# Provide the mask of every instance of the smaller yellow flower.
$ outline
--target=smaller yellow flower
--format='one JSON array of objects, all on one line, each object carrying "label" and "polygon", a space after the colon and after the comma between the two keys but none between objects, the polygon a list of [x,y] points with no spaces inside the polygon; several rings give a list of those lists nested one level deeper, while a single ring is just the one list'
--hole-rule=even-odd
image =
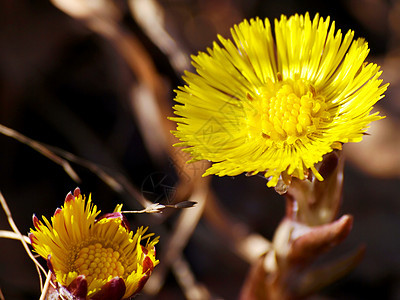
[{"label": "smaller yellow flower", "polygon": [[[36,229],[31,229],[29,236],[34,249],[39,255],[48,260],[48,264],[60,288],[65,288],[75,297],[82,299],[112,299],[123,299],[128,298],[140,291],[150,276],[154,268],[159,262],[155,257],[155,246],[158,241],[158,236],[152,240],[148,239],[155,234],[146,234],[147,228],[139,227],[135,234],[129,228],[126,218],[121,212],[122,205],[118,205],[113,212],[96,219],[100,212],[96,206],[92,204],[90,195],[87,201],[76,188],[73,195],[69,193],[65,199],[64,206],[56,211],[50,222],[43,216],[43,223],[35,215],[32,220]],[[141,241],[147,239],[145,246],[141,246]]]}]

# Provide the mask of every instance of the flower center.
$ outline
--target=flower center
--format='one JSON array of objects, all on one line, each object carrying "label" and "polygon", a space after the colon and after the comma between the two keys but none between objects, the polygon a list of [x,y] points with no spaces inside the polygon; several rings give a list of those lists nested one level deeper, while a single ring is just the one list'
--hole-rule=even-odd
[{"label": "flower center", "polygon": [[247,96],[255,106],[257,113],[248,121],[254,125],[258,124],[260,132],[264,138],[270,139],[279,144],[285,142],[288,144],[293,144],[299,139],[303,139],[318,129],[321,121],[330,119],[330,117],[324,97],[318,94],[312,84],[300,79],[293,80],[289,79],[274,83],[270,81],[263,87],[256,92],[255,97]]},{"label": "flower center", "polygon": [[113,278],[114,277],[119,276],[120,278],[124,274],[125,270],[120,261],[119,262],[120,254],[118,251],[115,251],[111,248],[104,248],[100,243],[96,243],[83,248],[79,252],[78,256],[74,264],[80,274],[84,274],[86,276],[89,283],[94,279],[99,279],[103,280],[107,279],[111,274]]}]

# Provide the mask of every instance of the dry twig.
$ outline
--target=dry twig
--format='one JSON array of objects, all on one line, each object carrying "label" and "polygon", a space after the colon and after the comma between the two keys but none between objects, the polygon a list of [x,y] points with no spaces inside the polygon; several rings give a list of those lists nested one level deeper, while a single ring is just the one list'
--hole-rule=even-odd
[{"label": "dry twig", "polygon": [[[207,195],[209,191],[207,179],[205,180],[201,186],[194,192],[189,200],[198,202],[197,203],[196,209],[190,210],[183,210],[179,218],[175,224],[174,229],[168,240],[164,253],[162,253],[160,260],[164,263],[159,266],[155,270],[151,278],[145,287],[145,289],[148,293],[155,294],[161,289],[169,266],[174,264],[175,260],[182,260],[182,252],[196,227],[202,215],[206,203]],[[193,287],[197,286],[193,280],[187,282],[178,280],[182,287],[183,291],[187,291],[191,288],[185,284],[188,284]],[[205,289],[195,289],[200,293],[202,293],[202,297],[198,298],[188,298],[191,299],[207,299],[208,291]],[[186,268],[186,272],[190,272],[190,268]],[[193,273],[190,277],[194,278]]]},{"label": "dry twig", "polygon": [[46,299],[46,294],[47,296],[48,289],[50,285],[51,279],[51,275],[52,277],[51,271],[48,271],[46,278],[46,280],[39,300],[43,300]]},{"label": "dry twig", "polygon": [[67,161],[61,158],[47,148],[42,144],[32,139],[27,137],[16,131],[1,124],[0,125],[0,133],[15,139],[37,151],[59,165],[62,166],[65,171],[75,182],[79,183],[80,179],[79,177]]},{"label": "dry twig", "polygon": [[11,227],[15,233],[15,234],[20,237],[18,238],[21,242],[26,252],[30,258],[34,263],[43,273],[44,274],[46,274],[46,271],[44,269],[36,259],[33,255],[29,248],[27,241],[24,239],[27,238],[23,236],[16,225],[13,219],[11,212],[3,195],[0,190],[0,201],[4,211],[7,217],[7,219]]}]

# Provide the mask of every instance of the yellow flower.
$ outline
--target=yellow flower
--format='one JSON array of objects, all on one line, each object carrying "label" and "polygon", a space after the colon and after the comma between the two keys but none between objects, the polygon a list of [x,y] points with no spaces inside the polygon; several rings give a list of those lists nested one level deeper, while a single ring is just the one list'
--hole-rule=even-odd
[{"label": "yellow flower", "polygon": [[382,98],[388,84],[381,86],[379,65],[364,62],[370,49],[364,39],[353,40],[354,32],[350,31],[342,38],[341,30],[335,31],[335,24],[329,17],[324,20],[317,14],[312,21],[308,14],[289,17],[282,16],[280,20],[275,20],[275,35],[273,36],[269,20],[251,19],[231,28],[232,40],[218,36],[220,44],[214,42],[213,48],[192,57],[197,73],[185,72],[184,80],[188,84],[179,88],[175,99],[179,104],[174,106],[176,117],[170,119],[177,121],[177,130],[173,132],[182,142],[176,145],[185,147],[195,161],[205,159],[214,163],[203,176],[211,174],[235,176],[244,172],[255,174],[261,172],[269,179],[268,186],[276,186],[279,179],[290,182],[292,176],[303,180],[313,173],[316,178],[323,180],[315,165],[322,160],[323,156],[335,149],[340,149],[343,143],[361,141],[370,122],[383,118],[376,113],[370,114],[373,105]]},{"label": "yellow flower", "polygon": [[[83,293],[86,299],[109,299],[110,288],[115,290],[110,293],[120,295],[114,299],[121,299],[130,297],[141,289],[151,274],[153,269],[158,263],[155,257],[155,245],[158,241],[158,237],[150,241],[151,234],[145,234],[147,228],[139,227],[135,234],[130,230],[126,219],[121,212],[122,205],[117,205],[115,211],[96,219],[100,212],[91,201],[91,197],[86,201],[85,197],[80,194],[80,190],[76,189],[73,196],[70,192],[65,199],[64,206],[56,211],[50,222],[43,216],[43,223],[35,215],[33,219],[35,229],[31,229],[30,237],[33,248],[38,254],[47,259],[49,267],[55,276],[55,281],[62,287],[73,293],[82,295],[82,289],[86,289]],[[145,246],[141,246],[141,241],[147,239]],[[79,289],[75,290],[78,284]]]}]

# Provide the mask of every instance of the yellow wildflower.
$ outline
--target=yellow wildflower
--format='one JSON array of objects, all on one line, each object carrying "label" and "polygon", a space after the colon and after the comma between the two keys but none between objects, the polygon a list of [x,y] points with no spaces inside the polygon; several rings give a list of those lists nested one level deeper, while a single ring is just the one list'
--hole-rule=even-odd
[{"label": "yellow wildflower", "polygon": [[[70,192],[65,199],[64,206],[56,211],[50,222],[43,216],[43,223],[35,215],[33,219],[35,229],[31,229],[30,237],[33,248],[40,255],[48,260],[48,264],[55,277],[55,281],[59,284],[60,288],[66,288],[74,297],[86,299],[108,299],[113,295],[112,299],[119,299],[128,298],[139,291],[144,285],[151,274],[153,269],[158,263],[155,257],[155,245],[158,241],[158,237],[152,240],[148,239],[154,234],[145,234],[147,228],[139,227],[135,234],[130,230],[126,219],[121,212],[122,205],[118,205],[113,213],[107,214],[97,220],[96,219],[100,212],[91,201],[91,197],[87,200],[80,194],[80,190],[76,189],[73,196]],[[145,246],[141,246],[141,241],[147,239]]]},{"label": "yellow wildflower", "polygon": [[317,179],[323,180],[315,165],[322,160],[323,156],[335,149],[340,149],[343,143],[361,141],[370,122],[383,118],[376,113],[370,114],[373,105],[382,98],[388,84],[381,85],[379,66],[373,63],[364,62],[369,52],[368,44],[361,38],[353,40],[354,32],[349,30],[342,40],[341,30],[335,31],[335,24],[329,17],[324,20],[317,14],[312,21],[308,15],[282,16],[280,20],[275,20],[275,39],[273,36],[270,21],[257,19],[246,20],[231,29],[232,40],[218,36],[220,43],[214,42],[213,47],[192,57],[197,73],[185,72],[184,80],[188,84],[179,88],[175,99],[179,104],[174,106],[176,117],[171,119],[177,122],[177,130],[173,133],[183,142],[176,145],[186,147],[186,151],[190,152],[194,161],[205,159],[214,163],[203,176],[211,174],[235,176],[244,172],[255,174],[261,172],[269,179],[268,186],[276,186],[279,179],[290,182],[292,176],[302,179],[307,178],[312,172]]}]

